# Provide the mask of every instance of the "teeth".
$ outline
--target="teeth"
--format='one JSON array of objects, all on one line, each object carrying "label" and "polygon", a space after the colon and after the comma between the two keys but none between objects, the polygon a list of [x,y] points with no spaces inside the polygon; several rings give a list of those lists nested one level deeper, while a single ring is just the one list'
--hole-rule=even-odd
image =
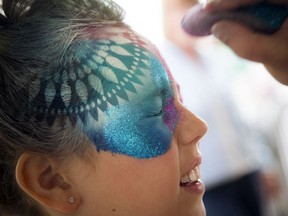
[{"label": "teeth", "polygon": [[199,180],[200,176],[199,173],[199,169],[200,168],[196,167],[193,169],[187,174],[181,178],[180,182],[183,183],[189,183],[194,182],[198,180]]},{"label": "teeth", "polygon": [[197,175],[197,171],[193,169],[193,170],[190,171],[189,176],[190,182],[193,182],[198,180]]}]

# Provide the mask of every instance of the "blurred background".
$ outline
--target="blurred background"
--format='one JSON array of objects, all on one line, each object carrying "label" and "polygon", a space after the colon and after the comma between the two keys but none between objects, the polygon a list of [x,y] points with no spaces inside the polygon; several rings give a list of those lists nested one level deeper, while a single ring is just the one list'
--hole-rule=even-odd
[{"label": "blurred background", "polygon": [[186,10],[197,2],[193,0],[114,0],[126,10],[125,20],[133,29],[147,38],[158,47],[180,88],[184,104],[193,112],[206,120],[209,126],[209,131],[201,143],[201,150],[203,154],[203,161],[201,169],[201,178],[205,182],[207,190],[204,200],[208,216],[288,216],[288,135],[287,131],[288,125],[288,87],[275,81],[264,68],[261,64],[253,63],[239,58],[212,36],[201,38],[193,38],[188,36],[181,30],[180,22]]},{"label": "blurred background", "polygon": [[[192,0],[135,0],[131,1],[125,0],[114,0],[126,10],[125,20],[133,29],[154,43],[160,50],[180,87],[184,102],[188,108],[208,122],[209,128],[208,134],[201,144],[201,149],[203,154],[202,177],[207,187],[208,195],[204,200],[208,207],[208,216],[218,215],[225,216],[226,213],[216,213],[231,204],[226,200],[221,200],[218,190],[223,191],[229,186],[239,184],[245,173],[252,173],[256,170],[260,175],[259,180],[255,187],[261,186],[260,191],[260,197],[262,212],[258,214],[254,213],[250,215],[281,216],[288,215],[288,134],[284,132],[288,127],[288,87],[281,84],[273,79],[261,64],[250,62],[239,58],[212,36],[201,38],[186,38],[180,27],[180,22],[186,10],[197,2]],[[248,216],[250,213],[228,214],[230,216]],[[236,188],[233,193],[225,197],[240,196]],[[242,202],[238,207],[244,209]],[[223,119],[227,119],[231,123],[226,123]],[[244,195],[238,199],[246,199]],[[220,198],[215,202],[215,196]],[[239,190],[242,186],[235,186]],[[250,203],[254,206],[260,204]],[[208,105],[211,110],[206,110]],[[226,152],[219,149],[224,148]],[[235,162],[236,157],[240,159]]]}]

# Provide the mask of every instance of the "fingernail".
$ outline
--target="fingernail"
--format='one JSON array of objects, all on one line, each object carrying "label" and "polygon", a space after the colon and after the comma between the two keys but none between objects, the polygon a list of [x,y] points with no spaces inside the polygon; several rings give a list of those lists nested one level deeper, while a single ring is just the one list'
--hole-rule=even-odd
[{"label": "fingernail", "polygon": [[223,25],[219,25],[216,23],[211,29],[212,34],[217,38],[222,41],[222,42],[227,43],[229,39],[229,32]]},{"label": "fingernail", "polygon": [[208,11],[214,8],[218,1],[216,0],[207,0],[207,1],[203,3],[203,9],[206,11]]}]

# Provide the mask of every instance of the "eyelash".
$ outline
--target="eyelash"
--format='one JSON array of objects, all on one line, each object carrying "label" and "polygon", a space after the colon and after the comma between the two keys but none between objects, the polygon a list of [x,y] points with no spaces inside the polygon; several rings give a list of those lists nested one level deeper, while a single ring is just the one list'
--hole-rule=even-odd
[{"label": "eyelash", "polygon": [[161,116],[163,112],[163,107],[160,107],[162,108],[156,111],[158,112],[153,112],[152,114],[152,112],[146,116],[149,117],[154,117]]},{"label": "eyelash", "polygon": [[[147,115],[147,117],[157,117],[163,115],[164,111],[164,105],[162,100],[161,106],[155,108],[155,113],[154,111]],[[163,97],[163,95],[167,94],[166,91],[167,93],[167,89],[161,89],[161,91],[160,91],[158,96],[161,98]]]},{"label": "eyelash", "polygon": [[162,110],[158,110],[160,111],[152,116],[158,116],[162,115],[163,111],[163,108],[160,109]]}]

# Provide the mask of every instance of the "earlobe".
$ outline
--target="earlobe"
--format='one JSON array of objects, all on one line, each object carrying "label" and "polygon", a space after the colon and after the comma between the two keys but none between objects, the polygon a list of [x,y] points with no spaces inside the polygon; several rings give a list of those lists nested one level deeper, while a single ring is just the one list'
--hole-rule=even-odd
[{"label": "earlobe", "polygon": [[25,153],[20,156],[16,168],[16,179],[18,184],[23,191],[36,201],[41,204],[44,208],[64,213],[71,213],[76,211],[79,207],[81,203],[80,200],[80,196],[77,191],[73,189],[73,185],[65,180],[65,176],[62,176],[61,173],[57,172],[57,167],[61,166],[60,162],[53,161],[46,158],[41,155],[37,154],[29,153]]}]

